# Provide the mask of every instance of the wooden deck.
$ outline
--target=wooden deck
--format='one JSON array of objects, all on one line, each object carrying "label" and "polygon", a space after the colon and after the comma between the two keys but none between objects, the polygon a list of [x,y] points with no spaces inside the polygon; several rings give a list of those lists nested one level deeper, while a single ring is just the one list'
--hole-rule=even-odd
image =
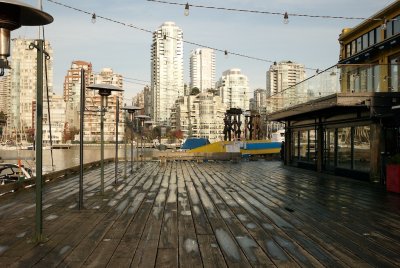
[{"label": "wooden deck", "polygon": [[253,162],[221,163],[168,162],[164,165],[154,162],[148,162],[136,173],[114,185],[114,164],[106,165],[106,191],[102,197],[99,193],[99,169],[85,173],[85,210],[77,211],[77,197],[78,180],[77,176],[51,183],[46,186],[44,196],[44,234],[48,240],[39,244],[29,242],[34,233],[34,191],[30,189],[0,198],[0,267],[130,267],[323,267],[400,267],[400,195],[390,194],[367,183],[282,166],[279,162],[258,161]]}]

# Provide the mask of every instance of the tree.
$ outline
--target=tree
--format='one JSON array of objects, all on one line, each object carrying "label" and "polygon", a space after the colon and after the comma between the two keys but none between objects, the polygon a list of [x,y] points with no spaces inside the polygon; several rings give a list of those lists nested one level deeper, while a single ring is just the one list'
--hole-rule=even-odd
[{"label": "tree", "polygon": [[190,95],[196,95],[200,93],[200,92],[199,88],[195,87],[191,89]]}]

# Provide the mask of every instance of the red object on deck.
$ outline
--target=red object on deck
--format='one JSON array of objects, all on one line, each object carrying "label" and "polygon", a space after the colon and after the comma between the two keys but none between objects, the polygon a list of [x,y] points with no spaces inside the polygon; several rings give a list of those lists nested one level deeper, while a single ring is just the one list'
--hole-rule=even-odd
[{"label": "red object on deck", "polygon": [[398,193],[400,193],[400,165],[398,164],[390,164],[386,166],[386,185],[387,191]]}]

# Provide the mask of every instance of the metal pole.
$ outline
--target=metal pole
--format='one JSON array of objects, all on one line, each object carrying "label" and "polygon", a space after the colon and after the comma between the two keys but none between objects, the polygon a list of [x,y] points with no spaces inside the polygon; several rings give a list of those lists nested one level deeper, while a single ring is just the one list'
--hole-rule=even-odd
[{"label": "metal pole", "polygon": [[104,192],[104,106],[105,96],[101,96],[101,117],[100,115],[101,121],[101,162],[101,179],[100,192],[103,196]]},{"label": "metal pole", "polygon": [[127,120],[126,111],[125,109],[124,116],[124,147],[124,178],[125,180],[127,177],[127,140],[126,136],[127,124]]},{"label": "metal pole", "polygon": [[35,219],[36,223],[35,236],[36,241],[43,241],[43,236],[42,232],[43,228],[42,200],[42,156],[43,128],[43,78],[43,62],[44,44],[43,40],[37,40],[37,76],[36,117],[36,214]]},{"label": "metal pole", "polygon": [[131,116],[132,127],[131,130],[131,169],[130,173],[133,174],[133,136],[134,126],[133,128],[134,120],[134,111]]},{"label": "metal pole", "polygon": [[139,127],[139,118],[137,118],[136,123],[137,128],[136,128],[138,131],[137,135],[136,150],[136,169],[140,168],[138,167],[139,159],[139,136],[140,132]]},{"label": "metal pole", "polygon": [[118,166],[118,133],[119,115],[119,98],[120,97],[116,96],[116,131],[116,135],[115,158],[115,184],[117,184]]},{"label": "metal pole", "polygon": [[84,122],[85,100],[85,70],[81,68],[81,79],[80,100],[80,167],[79,188],[79,201],[78,206],[79,210],[83,209],[83,156],[83,148],[84,126]]}]

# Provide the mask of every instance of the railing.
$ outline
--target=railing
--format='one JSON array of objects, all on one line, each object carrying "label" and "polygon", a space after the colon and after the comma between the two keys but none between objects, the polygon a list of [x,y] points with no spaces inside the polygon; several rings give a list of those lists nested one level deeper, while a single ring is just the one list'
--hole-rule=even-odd
[{"label": "railing", "polygon": [[[331,67],[321,72],[317,71],[314,75],[300,82],[293,86],[286,88],[280,88],[278,92],[272,95],[267,98],[267,112],[271,113],[320,98],[337,93],[377,92],[399,91],[398,78],[396,66],[371,64],[340,64]],[[397,77],[390,77],[390,73]]]},{"label": "railing", "polygon": [[[14,192],[22,189],[31,187],[35,185],[35,178],[23,180],[3,185],[0,185],[0,196],[4,194]],[[71,175],[78,174],[80,169],[79,165],[70,168],[49,173],[43,175],[43,182],[47,183],[54,180],[64,178]],[[84,170],[92,169],[93,168],[99,166],[101,161],[100,160],[93,162],[84,164]],[[109,158],[104,160],[106,164],[107,163],[114,162],[114,158]]]}]

